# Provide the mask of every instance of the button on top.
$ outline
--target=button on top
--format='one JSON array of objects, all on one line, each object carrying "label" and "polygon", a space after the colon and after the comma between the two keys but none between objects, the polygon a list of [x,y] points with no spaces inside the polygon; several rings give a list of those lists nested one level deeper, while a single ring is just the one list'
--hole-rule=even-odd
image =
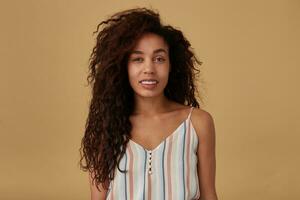
[{"label": "button on top", "polygon": [[151,176],[152,172],[151,163],[152,156],[152,152],[150,149],[149,154],[149,158],[148,162],[149,164],[149,168],[148,172]]}]

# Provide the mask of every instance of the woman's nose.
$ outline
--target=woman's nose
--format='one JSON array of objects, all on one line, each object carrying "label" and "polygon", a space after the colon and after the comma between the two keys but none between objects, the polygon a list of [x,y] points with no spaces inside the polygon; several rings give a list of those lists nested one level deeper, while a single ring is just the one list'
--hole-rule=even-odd
[{"label": "woman's nose", "polygon": [[145,61],[144,72],[147,73],[145,72],[149,73],[153,73],[154,71],[154,62],[153,64],[152,60],[148,60],[150,61]]}]

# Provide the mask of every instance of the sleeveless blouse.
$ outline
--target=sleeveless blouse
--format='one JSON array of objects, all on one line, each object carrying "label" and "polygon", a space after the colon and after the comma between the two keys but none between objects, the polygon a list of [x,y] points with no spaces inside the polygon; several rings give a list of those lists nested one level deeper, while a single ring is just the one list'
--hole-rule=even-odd
[{"label": "sleeveless blouse", "polygon": [[190,119],[191,114],[194,107],[191,107],[188,117],[167,137],[155,148],[150,151],[132,140],[129,140],[125,153],[120,161],[120,169],[129,171],[126,173],[121,173],[116,166],[115,171],[115,178],[110,182],[108,190],[106,194],[106,200],[195,200],[200,197],[200,193],[198,180],[197,165],[198,160],[197,155],[198,137]]}]

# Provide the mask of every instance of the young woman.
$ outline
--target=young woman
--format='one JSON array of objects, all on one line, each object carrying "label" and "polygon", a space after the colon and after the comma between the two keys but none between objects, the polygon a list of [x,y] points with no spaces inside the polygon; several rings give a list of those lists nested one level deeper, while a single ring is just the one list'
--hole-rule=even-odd
[{"label": "young woman", "polygon": [[190,44],[180,31],[168,25],[162,25],[158,13],[150,9],[144,8],[135,8],[116,13],[109,19],[100,23],[97,28],[97,33],[100,25],[107,25],[98,33],[96,45],[91,55],[88,80],[92,87],[92,97],[84,136],[82,140],[80,166],[85,171],[89,170],[89,176],[92,200],[139,200],[143,199],[148,200],[189,200],[193,199],[210,200],[217,200],[217,195],[215,187],[215,132],[213,118],[208,112],[200,108],[196,98],[195,74],[201,71],[196,68],[196,64],[201,65],[191,49]]}]

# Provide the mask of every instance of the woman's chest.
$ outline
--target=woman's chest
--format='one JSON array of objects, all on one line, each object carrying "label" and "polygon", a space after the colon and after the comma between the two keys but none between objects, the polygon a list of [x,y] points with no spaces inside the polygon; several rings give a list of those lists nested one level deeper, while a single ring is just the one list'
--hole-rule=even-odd
[{"label": "woman's chest", "polygon": [[126,173],[122,173],[116,167],[115,178],[111,184],[111,190],[115,192],[113,194],[116,196],[126,195],[130,199],[142,199],[144,195],[148,195],[155,196],[155,199],[191,199],[197,195],[199,189],[198,185],[197,162],[197,146],[198,142],[194,133],[184,124],[178,128],[177,131],[152,150],[148,150],[137,144],[131,141],[127,144],[126,151],[123,157],[121,158],[119,166],[121,170],[126,170]]}]

